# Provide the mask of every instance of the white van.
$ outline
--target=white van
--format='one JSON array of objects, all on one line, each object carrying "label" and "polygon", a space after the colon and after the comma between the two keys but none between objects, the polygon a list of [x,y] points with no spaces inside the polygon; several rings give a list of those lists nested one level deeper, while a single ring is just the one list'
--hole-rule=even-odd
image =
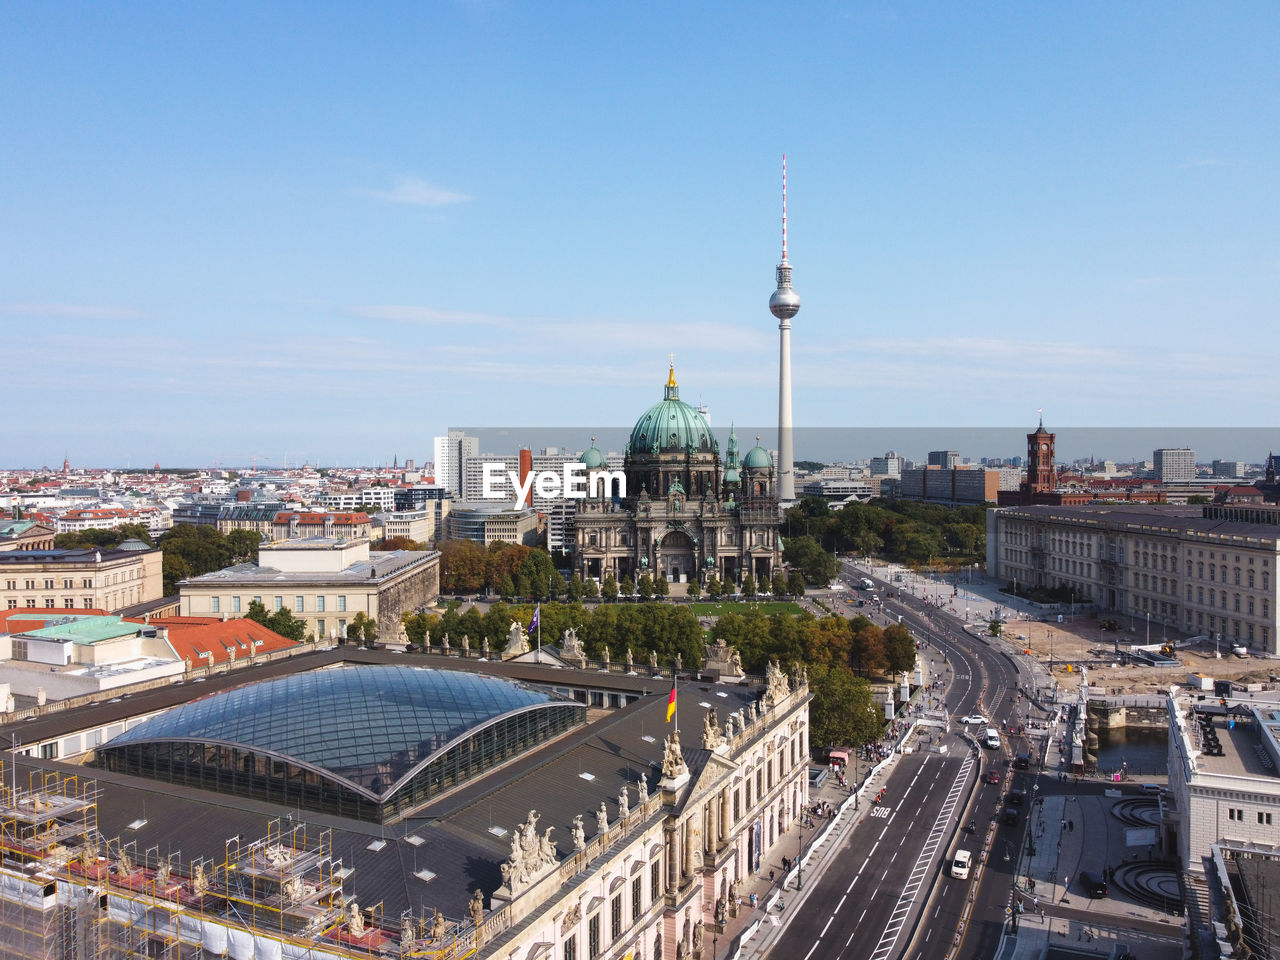
[{"label": "white van", "polygon": [[950,865],[950,872],[952,877],[958,879],[968,879],[970,871],[972,856],[969,850],[962,849],[958,849]]},{"label": "white van", "polygon": [[860,582],[863,589],[868,590],[874,590],[874,583],[869,578],[863,577]]},{"label": "white van", "polygon": [[996,728],[988,727],[985,732],[983,744],[990,749],[999,749],[1001,745],[1001,741],[999,732]]}]

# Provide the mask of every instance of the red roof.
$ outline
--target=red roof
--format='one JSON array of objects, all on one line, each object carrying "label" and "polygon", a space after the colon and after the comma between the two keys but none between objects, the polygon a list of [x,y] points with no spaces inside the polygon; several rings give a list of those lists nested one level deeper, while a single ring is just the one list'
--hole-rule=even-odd
[{"label": "red roof", "polygon": [[[247,618],[241,618],[198,625],[188,623],[174,624],[168,628],[168,641],[180,657],[194,667],[211,663],[224,663],[239,659],[246,659],[252,654],[263,654],[296,647],[301,645]],[[174,618],[188,621],[201,618]]]}]

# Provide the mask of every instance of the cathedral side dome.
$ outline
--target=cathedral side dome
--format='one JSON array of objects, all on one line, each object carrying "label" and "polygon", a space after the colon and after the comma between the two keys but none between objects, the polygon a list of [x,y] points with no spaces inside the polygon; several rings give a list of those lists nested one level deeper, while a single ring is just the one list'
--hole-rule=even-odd
[{"label": "cathedral side dome", "polygon": [[633,455],[642,456],[656,449],[660,452],[682,452],[688,449],[703,452],[712,452],[715,447],[711,430],[705,418],[695,408],[679,399],[678,388],[672,367],[664,392],[664,398],[644,412],[636,422],[630,436],[629,448]]},{"label": "cathedral side dome", "polygon": [[769,469],[774,465],[771,457],[767,450],[758,444],[748,451],[744,458],[742,463],[744,469]]},{"label": "cathedral side dome", "polygon": [[582,462],[588,470],[599,469],[603,469],[606,465],[606,457],[595,445],[595,438],[593,437],[591,446],[582,454]]}]

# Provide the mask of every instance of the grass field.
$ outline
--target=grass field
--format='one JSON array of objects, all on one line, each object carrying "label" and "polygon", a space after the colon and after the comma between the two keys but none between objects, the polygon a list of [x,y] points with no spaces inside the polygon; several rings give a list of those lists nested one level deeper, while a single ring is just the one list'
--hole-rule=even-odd
[{"label": "grass field", "polygon": [[757,607],[767,614],[772,615],[777,613],[800,614],[802,610],[798,604],[788,601],[760,601],[756,602],[743,601],[726,603],[714,602],[695,602],[691,605],[696,616],[713,616],[717,617],[727,612],[745,613],[749,607]]}]

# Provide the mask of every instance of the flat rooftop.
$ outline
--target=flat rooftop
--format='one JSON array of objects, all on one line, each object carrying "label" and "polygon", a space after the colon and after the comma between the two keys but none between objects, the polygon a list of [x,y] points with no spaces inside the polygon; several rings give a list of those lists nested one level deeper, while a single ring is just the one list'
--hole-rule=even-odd
[{"label": "flat rooftop", "polygon": [[1075,506],[1038,505],[1002,508],[1000,512],[1042,520],[1060,519],[1076,523],[1091,523],[1117,529],[1150,530],[1175,534],[1194,534],[1264,540],[1274,542],[1280,539],[1280,531],[1275,524],[1245,522],[1204,517],[1201,506],[1186,505],[1152,504],[1146,506],[1127,504],[1094,504]]}]

